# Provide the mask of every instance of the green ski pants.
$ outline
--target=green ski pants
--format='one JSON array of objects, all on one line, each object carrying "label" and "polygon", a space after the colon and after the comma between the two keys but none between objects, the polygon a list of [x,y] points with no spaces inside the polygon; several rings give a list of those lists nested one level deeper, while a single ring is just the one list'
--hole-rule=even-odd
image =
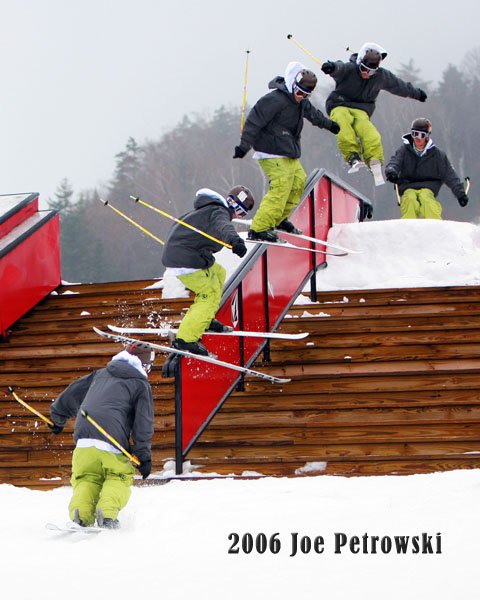
[{"label": "green ski pants", "polygon": [[341,152],[346,161],[352,153],[357,153],[369,166],[372,159],[379,159],[383,165],[384,159],[381,135],[372,123],[368,115],[364,110],[340,106],[334,108],[330,114],[330,119],[338,123],[341,129],[337,136],[338,145]]},{"label": "green ski pants", "polygon": [[115,519],[121,509],[125,507],[130,497],[134,473],[134,468],[130,461],[123,455],[101,450],[94,447],[80,448],[76,447],[73,453],[71,482],[73,489],[73,495],[69,505],[69,516],[73,521],[75,509],[79,510],[79,516],[85,525],[93,525],[96,515],[96,509],[101,509],[104,517]]},{"label": "green ski pants", "polygon": [[269,189],[263,198],[252,222],[251,229],[258,232],[274,228],[284,220],[288,218],[299,202],[305,187],[306,179],[306,174],[299,160],[290,158],[270,158],[258,160],[260,165],[269,180]]},{"label": "green ski pants", "polygon": [[182,320],[176,336],[186,342],[194,342],[199,340],[217,313],[220,303],[226,276],[226,270],[222,266],[215,262],[209,269],[203,269],[184,275],[178,276],[178,279],[190,290],[196,294],[195,299],[193,303]]},{"label": "green ski pants", "polygon": [[442,205],[435,197],[432,191],[427,188],[415,189],[409,188],[404,191],[401,198],[400,209],[402,214],[402,218],[407,219],[423,218],[432,219],[442,219]]}]

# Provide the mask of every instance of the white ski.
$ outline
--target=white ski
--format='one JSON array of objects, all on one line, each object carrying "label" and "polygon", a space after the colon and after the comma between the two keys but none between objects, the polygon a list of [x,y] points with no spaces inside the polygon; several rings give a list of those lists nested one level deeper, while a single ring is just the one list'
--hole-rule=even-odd
[{"label": "white ski", "polygon": [[362,161],[355,161],[350,167],[347,172],[348,174],[352,174],[357,172],[362,168],[367,167],[366,163]]},{"label": "white ski", "polygon": [[72,521],[65,523],[65,526],[59,526],[53,523],[46,523],[46,529],[52,531],[59,533],[83,533],[85,534],[98,533],[104,530],[98,527],[83,527]]},{"label": "white ski", "polygon": [[[339,256],[345,256],[349,253],[346,252],[338,253],[333,253],[321,250],[298,246],[294,244],[292,244],[281,238],[280,237],[278,242],[270,242],[262,240],[253,240],[246,238],[245,242],[253,243],[257,244],[268,245],[306,251],[328,255]],[[287,232],[275,230],[278,233],[285,233]],[[301,237],[300,235],[296,237]]]},{"label": "white ski", "polygon": [[340,250],[346,254],[337,254],[337,256],[342,256],[348,254],[361,254],[363,251],[357,251],[346,248],[326,241],[319,238],[316,238],[302,234],[287,233],[286,231],[275,229],[274,231],[278,234],[284,235],[288,235],[309,241],[313,242],[335,249]]},{"label": "white ski", "polygon": [[[308,337],[309,333],[307,332],[293,334],[289,334],[270,332],[260,332],[250,331],[232,330],[234,331],[222,332],[205,331],[205,334],[212,335],[251,337],[256,337],[272,339],[295,340],[299,340]],[[154,334],[166,337],[169,333],[177,333],[178,329],[166,327],[162,328],[127,328],[108,325],[108,328],[112,331],[122,334]]]},{"label": "white ski", "polygon": [[93,326],[93,330],[100,336],[118,341],[130,343],[138,343],[148,348],[172,354],[176,354],[224,367],[246,374],[258,377],[276,383],[287,383],[292,380],[288,378],[281,378],[273,376],[244,367],[223,361],[209,356],[205,356],[181,350],[174,348],[140,340],[122,335],[117,333],[108,333]]},{"label": "white ski", "polygon": [[379,186],[385,184],[385,180],[383,176],[382,169],[382,165],[380,159],[372,159],[370,163],[370,170],[374,178],[375,186]]}]

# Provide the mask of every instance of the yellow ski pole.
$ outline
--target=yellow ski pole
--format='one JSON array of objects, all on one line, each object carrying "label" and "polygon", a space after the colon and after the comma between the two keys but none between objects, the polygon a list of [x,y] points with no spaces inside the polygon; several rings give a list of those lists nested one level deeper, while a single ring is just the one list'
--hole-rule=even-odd
[{"label": "yellow ski pole", "polygon": [[242,108],[241,115],[241,120],[240,135],[242,135],[243,130],[245,122],[246,103],[247,97],[247,90],[248,74],[249,56],[250,50],[246,50],[246,55],[245,72],[243,92]]},{"label": "yellow ski pole", "polygon": [[322,65],[322,62],[320,61],[316,58],[306,49],[298,42],[295,39],[292,34],[288,34],[286,38],[290,40],[294,43],[304,52],[314,60],[317,64]]},{"label": "yellow ski pole", "polygon": [[395,190],[397,198],[397,202],[400,207],[401,199],[399,192],[399,188],[398,184],[395,184]]},{"label": "yellow ski pole", "polygon": [[465,178],[465,194],[468,194],[470,187],[470,177],[468,176],[466,177]]},{"label": "yellow ski pole", "polygon": [[55,425],[51,420],[35,409],[23,400],[15,393],[13,388],[9,385],[8,389],[15,399],[18,402],[23,406],[40,418],[45,422],[51,426],[55,426]]},{"label": "yellow ski pole", "polygon": [[176,218],[162,210],[157,208],[150,204],[140,199],[139,197],[130,195],[130,198],[141,204],[146,207],[184,226],[209,239],[224,246],[225,247],[231,249],[232,247],[231,245],[193,226],[186,222]]},{"label": "yellow ski pole", "polygon": [[165,246],[165,242],[156,236],[148,230],[122,212],[107,201],[101,200],[104,205],[109,207],[123,218],[146,234],[156,241]]},{"label": "yellow ski pole", "polygon": [[130,453],[114,438],[103,429],[85,410],[81,409],[81,414],[103,435],[113,444],[131,461],[136,465],[140,465],[140,461],[135,456]]}]

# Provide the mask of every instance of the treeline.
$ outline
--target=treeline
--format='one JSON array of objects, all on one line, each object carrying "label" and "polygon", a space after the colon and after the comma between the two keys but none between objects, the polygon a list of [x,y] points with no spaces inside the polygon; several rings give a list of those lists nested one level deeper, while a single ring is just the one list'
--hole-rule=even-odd
[{"label": "treeline", "polygon": [[[111,181],[102,191],[90,190],[75,194],[67,179],[61,182],[49,206],[61,210],[62,277],[71,282],[94,282],[160,277],[164,271],[161,262],[162,246],[129,224],[103,203],[107,201],[140,223],[164,241],[173,222],[134,202],[129,196],[134,195],[177,217],[190,210],[197,189],[207,187],[224,194],[235,184],[241,183],[250,187],[259,202],[266,189],[266,182],[260,169],[249,153],[243,160],[232,160],[233,148],[239,141],[240,108],[230,109],[221,106],[210,118],[198,115],[188,117],[158,140],[138,144],[133,137],[128,140],[125,149],[116,156],[116,168]],[[460,208],[449,189],[444,187],[439,197],[443,204],[445,219],[476,222],[480,213],[479,197],[477,193],[480,176],[479,148],[480,124],[476,110],[480,89],[480,48],[468,53],[462,66],[447,65],[438,84],[424,80],[412,61],[402,67],[396,74],[429,92],[426,104],[393,96],[384,92],[380,94],[373,120],[382,135],[386,161],[401,143],[401,135],[408,131],[412,120],[420,116],[427,116],[433,123],[432,139],[448,155],[459,175],[471,177],[470,204],[464,209]],[[399,212],[393,187],[390,183],[375,189],[372,178],[367,171],[348,176],[333,134],[305,124],[302,136],[302,162],[307,173],[321,166],[341,178],[373,201],[375,220],[399,218]],[[330,89],[330,79],[319,73],[320,82],[326,84],[311,98],[314,104],[324,111],[324,101]]]}]

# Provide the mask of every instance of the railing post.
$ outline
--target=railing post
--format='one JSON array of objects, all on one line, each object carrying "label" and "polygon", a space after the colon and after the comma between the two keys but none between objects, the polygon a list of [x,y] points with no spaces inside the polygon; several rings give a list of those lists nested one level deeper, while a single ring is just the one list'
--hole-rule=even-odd
[{"label": "railing post", "polygon": [[[270,331],[269,306],[269,300],[268,293],[269,295],[268,284],[268,250],[262,254],[263,290],[264,292],[263,296],[264,302],[265,326],[265,331]],[[263,350],[263,355],[266,362],[270,362],[270,343],[268,339],[267,340]]]},{"label": "railing post", "polygon": [[[312,262],[312,276],[310,280],[310,295],[312,303],[317,301],[317,293],[316,278],[317,264],[316,253],[312,252],[311,254]],[[312,237],[316,237],[315,205],[315,200],[314,187],[309,194],[310,223],[310,231],[309,235]],[[311,247],[315,249],[315,243],[311,241]]]},{"label": "railing post", "polygon": [[177,369],[175,375],[175,471],[176,475],[181,475],[183,471],[183,442],[182,437],[183,433],[182,426],[182,382],[181,371],[182,359],[180,358],[177,365]]},{"label": "railing post", "polygon": [[[244,329],[244,323],[243,300],[243,286],[241,281],[238,287],[237,298],[238,315],[239,329],[242,330]],[[240,365],[245,366],[244,338],[239,336],[239,357]],[[237,391],[245,391],[244,378],[243,373],[237,385]]]}]

